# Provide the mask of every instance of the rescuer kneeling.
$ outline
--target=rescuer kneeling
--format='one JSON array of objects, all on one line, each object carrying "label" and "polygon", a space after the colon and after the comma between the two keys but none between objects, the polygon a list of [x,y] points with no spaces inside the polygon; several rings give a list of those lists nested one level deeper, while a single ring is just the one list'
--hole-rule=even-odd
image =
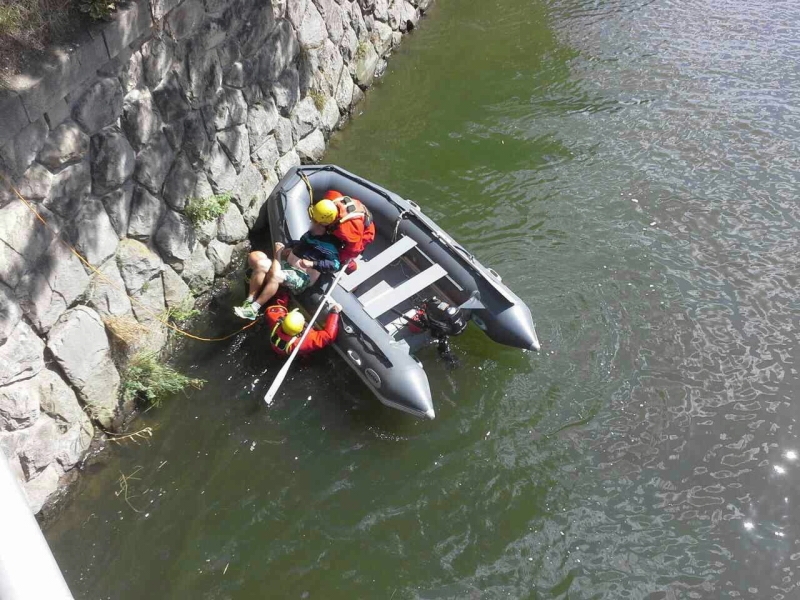
[{"label": "rescuer kneeling", "polygon": [[[265,320],[270,330],[270,345],[275,352],[283,357],[291,354],[301,337],[306,324],[305,317],[296,309],[288,311],[289,295],[284,290],[280,290],[275,297],[275,303],[267,308],[265,312]],[[298,353],[305,354],[321,349],[335,341],[338,332],[340,305],[334,302],[327,317],[324,329],[318,330],[312,327],[303,341]]]}]

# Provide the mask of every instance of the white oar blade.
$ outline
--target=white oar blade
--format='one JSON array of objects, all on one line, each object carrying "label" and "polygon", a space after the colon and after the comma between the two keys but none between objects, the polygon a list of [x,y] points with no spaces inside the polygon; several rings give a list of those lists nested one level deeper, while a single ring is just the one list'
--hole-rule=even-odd
[{"label": "white oar blade", "polygon": [[291,365],[292,364],[286,361],[270,387],[265,396],[264,399],[267,405],[271,405],[282,383],[286,376]]}]

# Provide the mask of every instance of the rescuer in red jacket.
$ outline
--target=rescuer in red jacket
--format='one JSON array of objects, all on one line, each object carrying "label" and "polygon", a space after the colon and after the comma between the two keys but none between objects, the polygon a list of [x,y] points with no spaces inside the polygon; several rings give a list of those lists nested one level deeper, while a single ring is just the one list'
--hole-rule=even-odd
[{"label": "rescuer in red jacket", "polygon": [[[282,356],[289,356],[294,349],[295,344],[299,341],[306,324],[303,315],[297,310],[288,311],[289,294],[281,289],[275,296],[276,303],[266,309],[265,318],[270,334],[270,344],[274,352]],[[335,340],[338,332],[340,305],[334,303],[327,317],[324,330],[317,330],[312,327],[299,350],[299,354],[306,354],[324,348]]]},{"label": "rescuer in red jacket", "polygon": [[[340,261],[344,264],[360,255],[368,244],[375,239],[375,227],[372,216],[366,206],[359,200],[346,196],[335,190],[330,190],[325,195],[323,199],[309,207],[309,215],[313,221],[326,227],[327,231],[341,241],[343,245],[339,254]],[[355,268],[354,262],[350,270]]]}]

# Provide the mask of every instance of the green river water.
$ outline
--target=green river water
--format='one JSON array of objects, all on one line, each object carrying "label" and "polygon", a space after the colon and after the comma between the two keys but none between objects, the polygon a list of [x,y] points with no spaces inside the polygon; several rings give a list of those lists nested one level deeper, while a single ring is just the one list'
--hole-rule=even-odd
[{"label": "green river water", "polygon": [[[414,200],[531,306],[543,349],[538,355],[497,346],[472,327],[453,343],[462,365],[451,372],[430,352],[424,355],[435,400],[437,420],[425,423],[379,405],[334,353],[321,353],[294,370],[275,404],[267,409],[260,399],[280,366],[257,333],[217,345],[185,345],[176,361],[209,384],[145,414],[138,425],[156,428],[150,444],[113,446],[81,477],[75,496],[45,532],[75,596],[81,599],[568,599],[799,598],[800,572],[797,412],[800,311],[800,206],[798,195],[800,3],[765,0],[441,0],[390,61],[388,72],[349,125],[332,140],[327,159]],[[227,333],[239,325],[220,301],[197,327],[208,333]],[[129,475],[126,500],[119,474]]]}]

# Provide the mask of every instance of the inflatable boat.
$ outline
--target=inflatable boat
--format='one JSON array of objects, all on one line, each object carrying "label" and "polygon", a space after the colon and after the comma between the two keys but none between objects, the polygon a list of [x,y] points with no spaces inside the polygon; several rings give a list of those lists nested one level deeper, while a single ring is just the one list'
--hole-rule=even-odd
[{"label": "inflatable boat", "polygon": [[[376,227],[376,238],[356,261],[358,268],[340,279],[331,296],[342,308],[339,332],[333,347],[383,404],[423,418],[434,419],[435,412],[429,384],[423,365],[413,353],[434,342],[445,357],[449,354],[447,337],[461,333],[470,320],[495,342],[527,350],[540,350],[529,308],[501,282],[501,277],[492,269],[486,267],[425,215],[417,204],[336,166],[315,165],[292,168],[282,179],[269,198],[266,214],[273,243],[297,240],[308,230],[310,223],[308,209],[312,199],[317,203],[330,189],[358,199],[369,209]],[[328,291],[335,277],[323,275],[314,286],[294,299],[308,315],[315,311],[322,295]]]}]

